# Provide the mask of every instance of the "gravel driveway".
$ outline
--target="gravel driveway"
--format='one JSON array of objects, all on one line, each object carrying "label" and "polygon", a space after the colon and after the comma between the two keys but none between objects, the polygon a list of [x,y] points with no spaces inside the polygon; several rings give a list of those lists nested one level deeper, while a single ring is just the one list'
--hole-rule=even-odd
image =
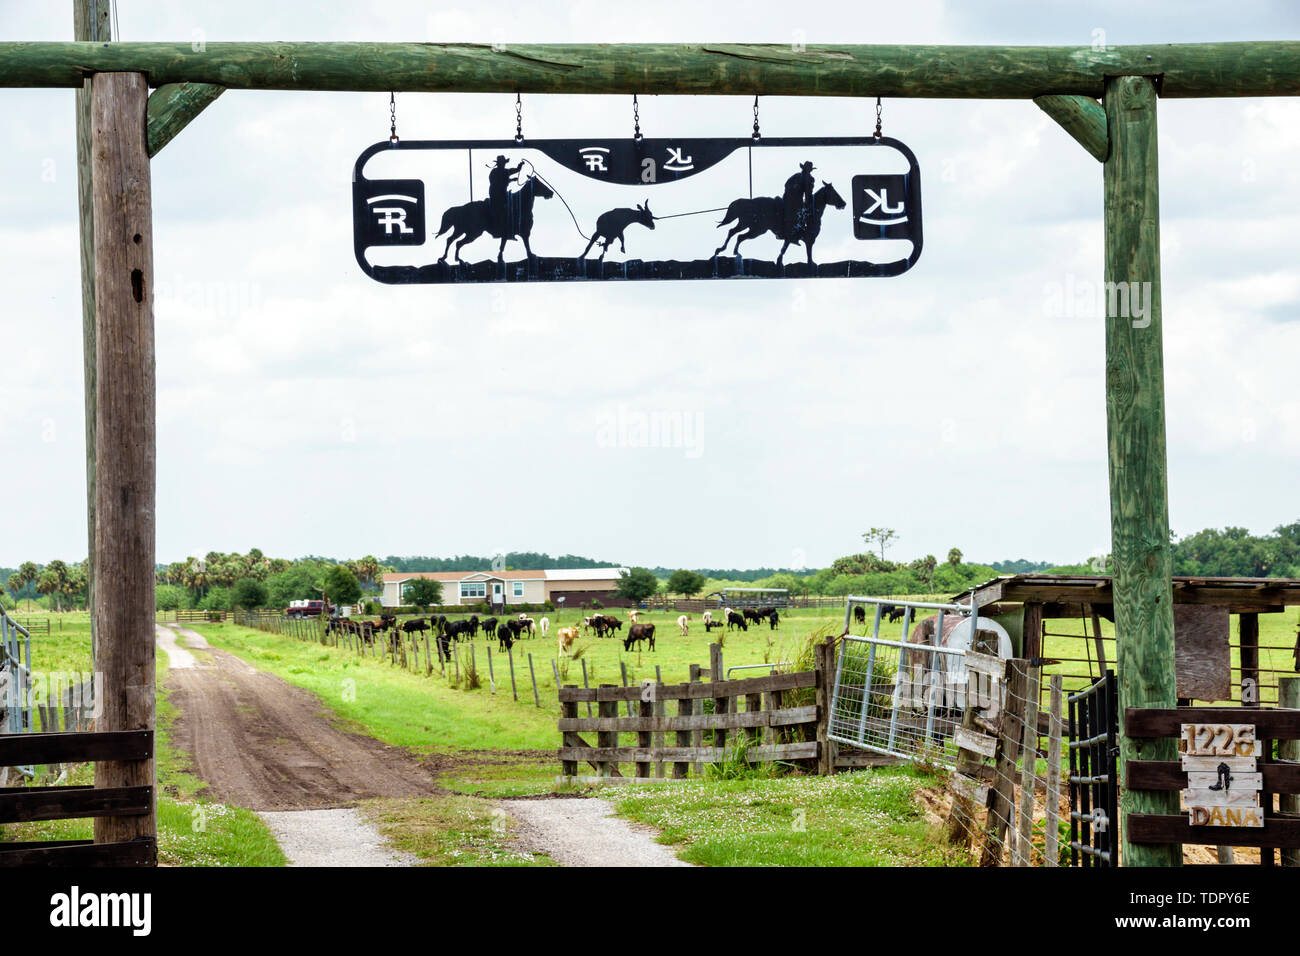
[{"label": "gravel driveway", "polygon": [[655,831],[613,816],[613,807],[607,801],[593,798],[562,798],[558,799],[514,800],[499,801],[499,806],[520,823],[516,840],[527,849],[546,854],[563,866],[623,867],[642,866],[689,866],[676,857],[671,849],[654,841]]}]

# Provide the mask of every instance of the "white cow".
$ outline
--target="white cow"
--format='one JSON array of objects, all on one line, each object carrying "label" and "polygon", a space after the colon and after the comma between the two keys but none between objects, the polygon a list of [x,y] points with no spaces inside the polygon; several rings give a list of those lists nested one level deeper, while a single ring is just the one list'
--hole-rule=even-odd
[{"label": "white cow", "polygon": [[677,624],[681,632],[682,636],[688,636],[688,626],[689,616],[686,614],[682,614],[677,619]]},{"label": "white cow", "polygon": [[631,623],[637,623],[639,609],[634,608],[629,611],[629,619]]},{"label": "white cow", "polygon": [[542,617],[538,622],[538,626],[542,638],[546,638],[550,624],[548,617]]},{"label": "white cow", "polygon": [[702,619],[706,626],[712,622],[712,612],[708,610],[705,610],[702,615]]}]

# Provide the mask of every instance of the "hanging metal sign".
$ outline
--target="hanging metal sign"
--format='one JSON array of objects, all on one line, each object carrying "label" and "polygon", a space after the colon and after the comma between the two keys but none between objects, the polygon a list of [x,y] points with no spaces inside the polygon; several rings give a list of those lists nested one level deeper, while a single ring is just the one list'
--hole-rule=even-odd
[{"label": "hanging metal sign", "polygon": [[353,175],[354,251],[363,272],[389,284],[654,279],[876,277],[901,275],[918,261],[922,248],[920,172],[915,154],[896,138],[867,136],[830,138],[558,139],[387,141],[370,146],[357,158]]}]

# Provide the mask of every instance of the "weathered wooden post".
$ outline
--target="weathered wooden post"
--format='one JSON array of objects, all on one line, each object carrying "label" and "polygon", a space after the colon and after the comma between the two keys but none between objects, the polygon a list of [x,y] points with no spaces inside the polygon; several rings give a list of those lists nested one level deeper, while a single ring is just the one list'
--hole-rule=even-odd
[{"label": "weathered wooden post", "polygon": [[[1104,164],[1106,335],[1106,379],[1114,600],[1121,729],[1125,707],[1175,707],[1174,643],[1169,538],[1160,275],[1157,126],[1157,95],[1152,77],[1117,76],[1106,79],[1105,104],[1111,150]],[[1125,830],[1121,861],[1133,866],[1174,866],[1182,862],[1180,845],[1130,844]],[[1124,790],[1123,813],[1178,813],[1178,796],[1175,791]],[[1176,760],[1173,738],[1137,742],[1121,732],[1120,775],[1130,759]]]},{"label": "weathered wooden post", "polygon": [[[155,719],[154,575],[156,462],[154,332],[152,308],[153,277],[150,167],[145,145],[146,76],[138,73],[99,73],[92,80],[92,155],[96,349],[95,514],[93,607],[95,666],[103,675],[103,709],[96,728],[101,731],[153,730]],[[104,843],[156,836],[156,793],[149,814],[96,818],[95,842]],[[153,758],[137,761],[105,761],[95,764],[96,787],[156,786]]]},{"label": "weathered wooden post", "polygon": [[[1279,677],[1278,707],[1300,709],[1300,677]],[[1278,756],[1280,760],[1300,761],[1300,739],[1278,740]],[[1293,794],[1284,794],[1279,797],[1279,810],[1284,813],[1300,813],[1300,796]],[[1281,865],[1285,867],[1300,867],[1300,849],[1283,849],[1281,853]]]},{"label": "weathered wooden post", "polygon": [[[96,510],[96,336],[92,151],[92,80],[87,78],[75,94],[76,131],[83,335],[84,402],[85,414],[88,553],[86,572],[88,585],[87,607],[94,608],[94,573]],[[110,0],[73,0],[74,16],[74,36],[77,41],[111,41]],[[93,656],[95,624],[92,613],[91,628]]]}]

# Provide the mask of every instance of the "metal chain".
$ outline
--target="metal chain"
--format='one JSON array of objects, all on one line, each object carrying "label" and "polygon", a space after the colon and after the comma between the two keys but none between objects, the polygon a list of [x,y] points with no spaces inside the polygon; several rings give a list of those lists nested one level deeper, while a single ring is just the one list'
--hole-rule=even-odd
[{"label": "metal chain", "polygon": [[761,137],[759,119],[759,99],[757,93],[754,98],[753,111],[753,119],[754,117],[752,137],[754,141],[758,141]]},{"label": "metal chain", "polygon": [[393,92],[390,92],[390,145],[395,145],[400,141],[396,131],[395,96]]},{"label": "metal chain", "polygon": [[878,140],[882,138],[882,109],[881,98],[877,96],[876,109],[876,124],[874,133],[874,137]]},{"label": "metal chain", "polygon": [[516,144],[521,144],[524,140],[522,132],[522,107],[520,94],[517,92],[515,105],[516,117],[516,129],[515,140]]},{"label": "metal chain", "polygon": [[639,123],[639,106],[637,96],[635,93],[633,97],[634,136],[635,141],[640,142],[642,138]]}]

